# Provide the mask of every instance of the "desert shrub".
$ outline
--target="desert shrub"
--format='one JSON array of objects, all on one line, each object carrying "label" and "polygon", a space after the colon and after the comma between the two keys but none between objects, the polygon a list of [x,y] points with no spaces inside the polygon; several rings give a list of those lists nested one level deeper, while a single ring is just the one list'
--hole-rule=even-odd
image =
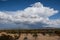
[{"label": "desert shrub", "polygon": [[0,35],[0,40],[16,40],[20,37],[19,36],[18,34],[10,34],[3,32],[1,32]]}]

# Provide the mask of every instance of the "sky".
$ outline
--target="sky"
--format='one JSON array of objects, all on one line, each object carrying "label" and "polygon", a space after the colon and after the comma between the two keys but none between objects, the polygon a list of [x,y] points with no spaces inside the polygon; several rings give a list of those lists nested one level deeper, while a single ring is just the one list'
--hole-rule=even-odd
[{"label": "sky", "polygon": [[0,0],[0,29],[38,29],[48,27],[56,28],[60,28],[60,0]]}]

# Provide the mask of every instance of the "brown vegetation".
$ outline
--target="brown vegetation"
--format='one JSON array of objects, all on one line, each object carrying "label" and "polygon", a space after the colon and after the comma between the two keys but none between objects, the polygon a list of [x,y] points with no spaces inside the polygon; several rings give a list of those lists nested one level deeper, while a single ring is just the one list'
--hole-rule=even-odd
[{"label": "brown vegetation", "polygon": [[5,32],[1,32],[0,35],[0,40],[16,40],[20,37],[19,36],[18,34],[10,34]]},{"label": "brown vegetation", "polygon": [[36,30],[0,30],[0,40],[27,40],[25,39],[32,40],[56,40],[60,39],[60,31],[57,29],[40,29]]}]

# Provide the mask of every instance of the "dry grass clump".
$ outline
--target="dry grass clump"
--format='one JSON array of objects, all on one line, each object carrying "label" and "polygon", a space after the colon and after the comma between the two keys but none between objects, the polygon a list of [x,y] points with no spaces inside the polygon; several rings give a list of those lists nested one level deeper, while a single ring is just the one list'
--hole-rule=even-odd
[{"label": "dry grass clump", "polygon": [[15,40],[19,38],[19,35],[17,34],[10,34],[5,32],[1,32],[0,35],[0,40]]}]

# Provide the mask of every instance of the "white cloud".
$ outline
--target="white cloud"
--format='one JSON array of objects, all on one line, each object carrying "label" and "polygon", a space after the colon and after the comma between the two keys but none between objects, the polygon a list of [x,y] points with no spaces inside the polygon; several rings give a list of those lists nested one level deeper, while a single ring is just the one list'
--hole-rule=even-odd
[{"label": "white cloud", "polygon": [[[40,2],[37,2],[37,3],[33,4],[30,7],[28,7],[23,10],[15,11],[15,12],[0,12],[0,23],[7,23],[8,24],[8,23],[12,23],[17,25],[18,24],[19,26],[23,28],[23,26],[26,26],[26,28],[30,28],[29,26],[33,25],[33,26],[38,26],[38,24],[37,23],[40,23],[39,26],[42,26],[43,25],[43,26],[47,27],[48,26],[48,27],[51,26],[52,27],[52,26],[59,26],[60,25],[60,20],[50,20],[49,17],[55,15],[56,13],[58,13],[58,10],[54,10],[53,8],[50,8],[50,7],[45,7],[45,6],[43,6],[43,4],[40,3]],[[12,14],[9,14],[9,13],[12,13]],[[40,24],[42,24],[42,25],[40,25]],[[22,26],[22,25],[24,25]],[[45,25],[44,24],[45,24]],[[24,27],[25,28],[25,27]]]},{"label": "white cloud", "polygon": [[54,15],[56,13],[58,13],[58,11],[53,9],[54,8],[46,7],[45,7],[39,2],[36,3],[31,6],[33,7],[28,7],[25,9],[23,10],[27,13],[32,14],[44,17],[48,17]]}]

